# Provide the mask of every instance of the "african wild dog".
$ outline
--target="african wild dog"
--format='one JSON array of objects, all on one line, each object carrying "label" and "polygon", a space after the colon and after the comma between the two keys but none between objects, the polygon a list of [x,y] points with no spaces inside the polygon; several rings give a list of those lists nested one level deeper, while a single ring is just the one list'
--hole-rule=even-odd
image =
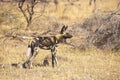
[{"label": "african wild dog", "polygon": [[67,30],[68,26],[63,26],[59,34],[57,34],[54,36],[45,37],[41,37],[39,36],[34,38],[34,41],[30,42],[30,44],[28,46],[27,58],[28,58],[26,62],[24,64],[25,69],[26,68],[30,68],[32,65],[32,61],[38,53],[39,48],[47,50],[51,50],[52,58],[52,67],[54,67],[55,63],[57,65],[58,64],[56,56],[56,48],[57,44],[63,42],[64,41],[65,43],[66,39],[71,38],[72,38],[72,35],[69,33],[64,32]]}]

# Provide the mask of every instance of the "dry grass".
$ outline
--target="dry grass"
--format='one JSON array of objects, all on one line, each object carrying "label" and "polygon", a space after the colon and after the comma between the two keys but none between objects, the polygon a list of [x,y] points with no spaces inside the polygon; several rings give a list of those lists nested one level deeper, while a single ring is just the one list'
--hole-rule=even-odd
[{"label": "dry grass", "polygon": [[[66,61],[62,60],[58,60],[59,62],[59,66],[55,67],[54,69],[50,66],[46,67],[42,66],[35,66],[34,68],[30,69],[24,69],[12,67],[9,66],[5,68],[0,68],[0,80],[37,80],[95,80],[116,80],[120,79],[120,53],[104,52],[97,50],[91,50],[85,51],[75,50],[70,46],[62,44],[61,43],[57,49],[57,54],[62,56],[67,59]],[[19,49],[16,52],[14,49],[14,51],[7,49],[9,52],[10,53],[4,53],[3,55],[7,55],[6,54],[8,55],[4,57],[3,61],[0,62],[5,63],[9,63],[9,64],[22,62],[26,59],[23,58],[25,57],[24,50],[23,51]],[[40,64],[42,64],[43,58],[47,55],[51,53],[49,51],[41,50],[40,51],[38,55],[35,59],[34,62]],[[24,46],[23,48],[25,48]],[[2,54],[1,56],[2,58]],[[20,51],[22,52],[19,52]]]},{"label": "dry grass", "polygon": [[[58,60],[59,62],[59,66],[55,67],[54,69],[50,66],[46,67],[40,66],[35,66],[34,68],[30,69],[24,69],[7,66],[6,68],[0,68],[0,80],[119,80],[120,78],[120,52],[103,52],[95,49],[91,49],[86,51],[81,51],[77,49],[74,49],[70,46],[62,44],[61,43],[57,49],[57,54],[58,54],[64,58],[68,58],[67,59],[66,61],[62,60]],[[86,18],[92,15],[93,7],[95,6],[89,6],[88,0],[81,0],[78,2],[74,2],[74,5],[70,5],[69,3],[65,2],[66,3],[60,2],[60,3],[55,11],[55,7],[53,3],[51,3],[47,6],[43,15],[39,16],[41,13],[41,8],[36,8],[37,13],[35,14],[34,18],[35,18],[31,26],[33,33],[34,31],[45,32],[52,23],[53,22],[60,22],[64,24],[68,24],[69,25],[74,24],[74,22],[82,21]],[[0,7],[0,23],[1,27],[0,34],[1,35],[5,34],[14,28],[20,28],[15,32],[20,33],[29,34],[29,31],[27,32],[24,31],[26,23],[22,15],[17,8],[11,5],[6,5],[6,7]],[[27,47],[27,41],[21,42],[18,40],[13,40],[9,39],[4,43],[0,43],[0,64],[8,64],[19,63],[23,63],[26,59],[25,55]],[[119,1],[120,0],[98,0],[97,5],[98,10],[102,11],[102,12],[106,11],[110,11],[114,9]],[[35,58],[34,62],[40,64],[42,64],[43,59],[47,56],[46,55],[50,54],[50,51],[40,50],[39,55]],[[15,17],[15,20],[9,18],[9,16],[7,17],[8,14],[13,14],[14,14],[13,17]],[[1,14],[5,12],[9,12],[5,15]],[[42,8],[42,5],[37,6]],[[65,4],[67,5],[65,8]]]},{"label": "dry grass", "polygon": [[[84,21],[84,19],[90,17],[93,13],[94,8],[94,4],[93,3],[90,7],[89,2],[89,0],[80,0],[72,3],[64,2],[62,2],[60,1],[57,7],[57,9],[56,9],[54,4],[52,3],[47,4],[39,3],[40,4],[36,5],[35,10],[35,15],[33,17],[33,22],[31,26],[32,29],[33,27],[33,30],[38,30],[42,29],[44,30],[48,29],[48,25],[49,26],[54,22],[62,23],[63,24],[67,24],[71,25],[77,22]],[[6,31],[12,29],[10,28],[18,27],[22,27],[20,28],[25,29],[26,22],[22,14],[15,3],[13,4],[5,3],[1,5],[0,10],[0,23],[2,20],[1,27],[3,31]],[[119,1],[120,0],[109,0],[111,1],[107,0],[106,1],[100,0],[98,0],[96,4],[96,11],[109,12],[115,9]],[[45,11],[44,8],[44,4],[45,6]],[[45,29],[42,28],[44,27]],[[5,6],[2,6],[3,5]],[[9,24],[10,23],[12,24]]]}]

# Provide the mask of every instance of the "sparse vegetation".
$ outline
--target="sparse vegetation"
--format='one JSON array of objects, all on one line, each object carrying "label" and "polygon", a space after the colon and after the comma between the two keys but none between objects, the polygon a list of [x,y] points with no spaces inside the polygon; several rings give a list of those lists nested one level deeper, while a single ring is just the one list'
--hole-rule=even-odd
[{"label": "sparse vegetation", "polygon": [[[28,30],[26,30],[26,26],[27,24],[25,19],[23,15],[20,11],[18,7],[16,2],[5,2],[0,2],[0,57],[0,80],[119,80],[120,78],[120,51],[109,51],[108,49],[103,51],[102,49],[108,47],[108,46],[112,47],[108,44],[108,42],[106,47],[101,48],[101,50],[96,47],[90,45],[89,48],[85,48],[89,46],[86,42],[86,37],[88,40],[92,40],[87,38],[88,36],[92,35],[96,35],[95,32],[98,28],[99,27],[100,28],[97,33],[100,37],[104,36],[98,32],[105,30],[105,31],[108,31],[107,27],[108,28],[112,28],[109,30],[115,32],[114,36],[113,36],[109,39],[115,41],[119,41],[119,37],[116,38],[115,36],[119,36],[119,31],[120,23],[119,19],[120,15],[120,10],[113,16],[107,21],[103,21],[103,19],[110,15],[110,14],[115,11],[117,6],[120,2],[119,0],[96,0],[95,4],[95,8],[94,9],[94,4],[89,5],[89,0],[72,0],[66,1],[62,0],[58,2],[55,6],[54,1],[51,1],[45,0],[46,2],[42,0],[36,5],[34,10],[35,12],[32,19],[32,23],[30,25]],[[34,36],[53,35],[59,32],[63,24],[69,25],[70,26],[68,31],[73,34],[74,37],[70,40],[66,42],[70,43],[70,45],[66,44],[59,44],[57,48],[58,59],[59,65],[53,69],[50,62],[50,65],[51,66],[43,66],[43,62],[46,57],[49,61],[51,60],[49,56],[47,55],[50,55],[50,51],[42,50],[40,48],[40,51],[38,55],[34,60],[34,67],[31,69],[25,69],[18,67],[16,67],[16,64],[20,64],[24,62],[26,59],[26,55],[27,45],[29,41],[28,39],[22,39],[21,36],[27,36],[32,37]],[[102,32],[103,34],[106,32]],[[98,38],[96,41],[99,40]],[[86,44],[85,46],[84,43],[86,43]],[[110,19],[111,23],[109,21]],[[103,30],[101,30],[102,27]]]}]

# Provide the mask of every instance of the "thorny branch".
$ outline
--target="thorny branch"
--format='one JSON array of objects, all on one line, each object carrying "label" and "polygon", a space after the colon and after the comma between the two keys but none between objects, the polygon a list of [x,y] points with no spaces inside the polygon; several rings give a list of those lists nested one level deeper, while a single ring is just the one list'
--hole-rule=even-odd
[{"label": "thorny branch", "polygon": [[[34,8],[37,3],[38,3],[37,0],[31,0],[29,4],[27,4],[25,11],[23,8],[25,1],[26,0],[21,0],[20,2],[19,0],[18,6],[20,10],[25,18],[27,23],[27,29],[30,25],[34,14]],[[27,16],[27,14],[28,14],[28,15]]]}]

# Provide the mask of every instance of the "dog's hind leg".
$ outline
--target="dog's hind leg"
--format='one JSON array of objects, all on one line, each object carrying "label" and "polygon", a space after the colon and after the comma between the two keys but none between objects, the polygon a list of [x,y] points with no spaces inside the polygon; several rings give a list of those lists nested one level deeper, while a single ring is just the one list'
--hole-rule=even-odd
[{"label": "dog's hind leg", "polygon": [[26,68],[32,68],[33,66],[33,60],[36,56],[38,53],[38,48],[34,47],[31,47],[31,45],[28,45],[28,49],[26,54],[27,58],[27,59],[23,64],[25,69]]},{"label": "dog's hind leg", "polygon": [[26,54],[26,55],[28,61],[32,56],[33,54],[32,49],[30,45],[28,45],[28,48]]},{"label": "dog's hind leg", "polygon": [[30,62],[30,58],[31,58],[33,54],[32,50],[31,45],[28,45],[28,48],[26,54],[27,60],[23,63],[23,67],[26,68],[31,68],[29,67],[33,64]]}]

